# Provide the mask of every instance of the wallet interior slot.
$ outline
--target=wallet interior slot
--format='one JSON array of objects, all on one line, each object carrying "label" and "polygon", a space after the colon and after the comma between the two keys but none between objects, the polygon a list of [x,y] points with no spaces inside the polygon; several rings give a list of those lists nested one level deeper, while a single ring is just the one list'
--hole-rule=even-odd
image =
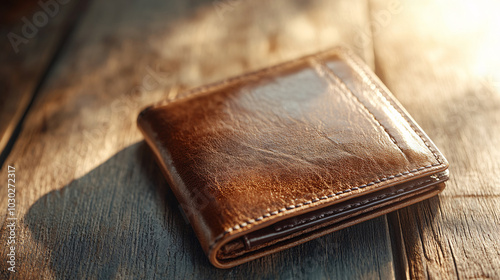
[{"label": "wallet interior slot", "polygon": [[286,240],[319,228],[370,212],[388,205],[395,204],[410,197],[421,195],[430,189],[429,188],[448,179],[448,171],[425,177],[371,193],[367,195],[349,200],[287,219],[283,220],[264,228],[248,233],[242,237],[229,242],[222,247],[218,255],[219,259],[232,259],[267,246]]}]

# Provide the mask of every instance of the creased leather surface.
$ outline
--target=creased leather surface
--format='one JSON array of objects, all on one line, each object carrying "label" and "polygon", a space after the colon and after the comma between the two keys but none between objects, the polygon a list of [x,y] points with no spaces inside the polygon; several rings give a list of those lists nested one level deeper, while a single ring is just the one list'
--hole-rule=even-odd
[{"label": "creased leather surface", "polygon": [[193,227],[205,251],[209,256],[227,240],[271,223],[321,207],[410,180],[445,170],[448,163],[431,142],[372,73],[346,50],[335,49],[319,54],[303,58],[274,67],[193,90],[189,98],[150,107],[142,112],[138,120],[140,128],[159,159],[171,186]]}]

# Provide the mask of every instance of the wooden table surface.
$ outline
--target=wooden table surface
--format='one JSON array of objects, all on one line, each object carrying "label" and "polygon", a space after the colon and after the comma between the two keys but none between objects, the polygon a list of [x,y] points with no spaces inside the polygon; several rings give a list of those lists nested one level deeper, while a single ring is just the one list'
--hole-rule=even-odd
[{"label": "wooden table surface", "polygon": [[[123,1],[62,0],[46,7],[36,1],[9,2],[1,13],[0,74],[0,217],[2,221],[0,236],[0,278],[27,279],[188,278],[341,279],[440,278],[453,279],[500,278],[500,35],[499,4],[493,1],[427,1],[385,0],[292,1],[198,0],[184,1],[133,0]],[[141,108],[162,99],[176,99],[186,89],[325,49],[338,45],[348,46],[366,61],[445,154],[450,162],[451,178],[444,192],[437,197],[298,246],[227,270],[216,269],[209,264],[189,224],[183,219],[176,200],[162,176],[136,125],[136,118]],[[15,231],[15,273],[8,271],[10,222],[17,217]],[[8,184],[9,165],[15,168],[15,212],[8,212]]]}]

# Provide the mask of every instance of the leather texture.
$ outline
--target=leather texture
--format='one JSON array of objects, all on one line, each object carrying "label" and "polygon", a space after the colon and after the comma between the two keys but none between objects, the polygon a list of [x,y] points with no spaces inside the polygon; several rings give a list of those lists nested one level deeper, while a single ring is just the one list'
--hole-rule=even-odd
[{"label": "leather texture", "polygon": [[[216,267],[227,268],[296,245],[328,233],[409,205],[435,195],[443,189],[447,174],[448,163],[432,142],[366,65],[348,50],[337,48],[191,90],[183,100],[166,101],[147,108],[139,115],[138,125],[155,154],[170,185],[192,226],[206,254]],[[286,234],[279,234],[285,229],[292,231]]]}]

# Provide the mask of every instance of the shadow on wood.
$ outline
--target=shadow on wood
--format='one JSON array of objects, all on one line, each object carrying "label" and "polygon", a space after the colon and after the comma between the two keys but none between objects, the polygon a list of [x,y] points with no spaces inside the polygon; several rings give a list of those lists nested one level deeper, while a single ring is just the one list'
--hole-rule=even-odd
[{"label": "shadow on wood", "polygon": [[169,278],[247,277],[251,275],[261,278],[317,277],[328,278],[370,278],[377,277],[387,278],[393,275],[392,258],[390,254],[382,254],[391,246],[386,234],[385,217],[381,217],[326,236],[288,250],[227,270],[215,269],[207,260],[189,224],[183,219],[176,200],[155,163],[152,154],[144,142],[139,142],[124,149],[84,176],[73,181],[60,190],[50,192],[34,203],[24,218],[26,224],[35,240],[48,250],[51,257],[49,265],[57,278],[112,278],[116,277]]}]

